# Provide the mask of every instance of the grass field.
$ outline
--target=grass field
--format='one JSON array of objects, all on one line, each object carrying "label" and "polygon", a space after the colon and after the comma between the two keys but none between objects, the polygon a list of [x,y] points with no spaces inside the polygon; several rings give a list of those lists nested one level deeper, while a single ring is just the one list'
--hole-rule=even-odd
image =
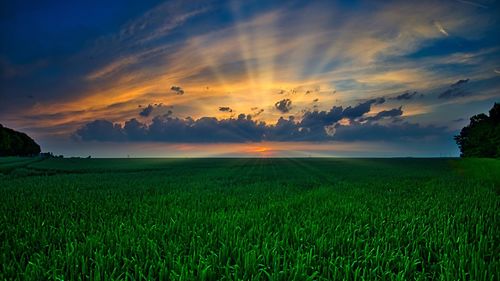
[{"label": "grass field", "polygon": [[230,280],[500,280],[500,161],[481,159],[151,159],[46,159],[0,158],[0,280]]}]

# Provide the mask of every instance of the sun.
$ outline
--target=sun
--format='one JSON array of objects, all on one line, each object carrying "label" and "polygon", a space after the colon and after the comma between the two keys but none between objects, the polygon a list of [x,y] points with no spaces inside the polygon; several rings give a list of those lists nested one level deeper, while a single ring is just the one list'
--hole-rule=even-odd
[{"label": "sun", "polygon": [[270,147],[261,145],[256,145],[258,146],[250,146],[245,149],[245,151],[248,155],[252,156],[265,157],[269,157],[273,156],[273,151]]},{"label": "sun", "polygon": [[261,153],[268,152],[269,150],[269,148],[265,147],[257,147],[252,151]]}]

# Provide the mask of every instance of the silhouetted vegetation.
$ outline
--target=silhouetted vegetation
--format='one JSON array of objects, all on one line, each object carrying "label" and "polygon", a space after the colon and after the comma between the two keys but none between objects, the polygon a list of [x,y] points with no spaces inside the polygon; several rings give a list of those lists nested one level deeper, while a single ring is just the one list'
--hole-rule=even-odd
[{"label": "silhouetted vegetation", "polygon": [[12,129],[4,127],[0,123],[0,156],[35,156],[39,154],[41,150],[40,147],[34,140],[24,133],[16,131]]},{"label": "silhouetted vegetation", "polygon": [[489,116],[483,113],[471,117],[470,124],[462,129],[459,135],[455,136],[455,139],[460,149],[462,157],[481,157],[500,158],[500,103],[495,103],[493,107],[489,112]]}]

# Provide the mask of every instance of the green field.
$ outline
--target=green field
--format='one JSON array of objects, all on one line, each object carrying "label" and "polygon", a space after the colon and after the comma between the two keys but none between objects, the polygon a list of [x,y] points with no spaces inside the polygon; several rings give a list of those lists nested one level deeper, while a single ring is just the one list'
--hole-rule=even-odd
[{"label": "green field", "polygon": [[153,159],[38,159],[6,158],[0,161],[0,280],[324,280],[500,280],[500,161],[483,159]]}]

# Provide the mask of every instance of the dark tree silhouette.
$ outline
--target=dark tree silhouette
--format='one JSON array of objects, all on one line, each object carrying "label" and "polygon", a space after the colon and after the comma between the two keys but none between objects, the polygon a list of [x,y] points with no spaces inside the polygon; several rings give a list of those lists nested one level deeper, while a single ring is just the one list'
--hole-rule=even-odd
[{"label": "dark tree silhouette", "polygon": [[461,157],[481,157],[500,158],[500,103],[495,103],[493,107],[489,112],[489,117],[485,114],[479,114],[470,118],[470,124],[462,129],[459,135],[455,136],[454,138],[458,145],[461,152]]},{"label": "dark tree silhouette", "polygon": [[12,129],[4,127],[0,123],[0,156],[34,156],[39,155],[40,151],[40,147],[34,140],[24,133],[18,132]]}]

